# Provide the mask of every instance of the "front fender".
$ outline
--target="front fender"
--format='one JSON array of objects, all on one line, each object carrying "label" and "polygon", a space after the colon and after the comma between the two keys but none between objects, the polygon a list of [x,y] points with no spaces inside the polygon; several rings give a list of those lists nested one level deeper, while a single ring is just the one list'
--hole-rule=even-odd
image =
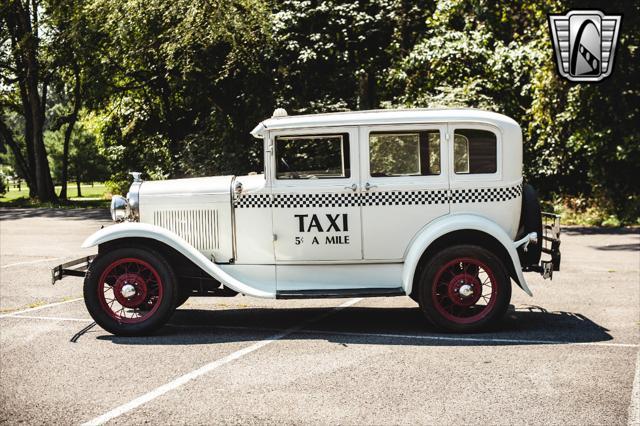
[{"label": "front fender", "polygon": [[454,214],[439,218],[423,228],[412,241],[407,252],[403,269],[403,284],[406,294],[411,294],[415,271],[423,254],[431,244],[439,238],[454,231],[469,230],[481,231],[495,238],[506,250],[510,258],[517,277],[517,284],[531,297],[532,293],[525,280],[514,242],[500,226],[484,217],[471,214]]},{"label": "front fender", "polygon": [[166,229],[145,223],[128,222],[106,227],[96,232],[87,238],[82,245],[83,248],[93,247],[108,242],[121,239],[132,238],[143,238],[152,239],[162,243],[176,250],[190,260],[204,271],[224,285],[240,293],[263,298],[272,298],[276,296],[272,293],[263,291],[247,285],[227,273],[218,265],[211,261],[199,251],[178,235]]}]

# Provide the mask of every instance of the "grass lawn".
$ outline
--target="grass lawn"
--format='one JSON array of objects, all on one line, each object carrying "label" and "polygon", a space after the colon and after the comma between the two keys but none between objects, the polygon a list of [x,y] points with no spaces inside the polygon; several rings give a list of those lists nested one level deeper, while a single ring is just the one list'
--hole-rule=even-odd
[{"label": "grass lawn", "polygon": [[[110,198],[106,194],[106,188],[103,183],[85,184],[81,184],[81,197],[78,197],[77,188],[75,182],[68,184],[67,192],[69,198],[68,202],[52,203],[43,203],[35,202],[28,197],[29,191],[27,186],[22,184],[21,192],[12,185],[10,189],[4,196],[0,197],[0,207],[54,207],[71,208],[94,207],[108,207]],[[61,187],[56,185],[55,190],[59,195]]]}]

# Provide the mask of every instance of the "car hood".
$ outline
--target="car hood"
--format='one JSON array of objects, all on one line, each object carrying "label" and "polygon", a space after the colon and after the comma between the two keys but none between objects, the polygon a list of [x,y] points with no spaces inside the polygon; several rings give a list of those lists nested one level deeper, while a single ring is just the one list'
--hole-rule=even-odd
[{"label": "car hood", "polygon": [[229,194],[233,175],[225,176],[194,178],[165,180],[161,181],[145,181],[140,188],[140,194],[141,198],[145,198],[159,196],[179,196],[202,195],[208,194],[212,195],[221,194]]}]

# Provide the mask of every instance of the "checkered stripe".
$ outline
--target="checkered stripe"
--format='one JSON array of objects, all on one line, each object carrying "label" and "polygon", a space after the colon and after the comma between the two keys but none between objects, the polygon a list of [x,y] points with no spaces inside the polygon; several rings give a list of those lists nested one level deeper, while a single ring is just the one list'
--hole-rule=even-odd
[{"label": "checkered stripe", "polygon": [[400,191],[366,193],[362,195],[361,202],[361,206],[377,206],[400,205],[414,205],[439,204],[448,202],[448,190],[437,190],[435,191],[416,191],[398,192]]},{"label": "checkered stripe", "polygon": [[522,196],[522,184],[511,187],[444,190],[426,191],[405,191],[373,192],[361,194],[349,193],[335,194],[331,193],[317,194],[276,194],[272,197],[267,194],[253,194],[242,195],[234,201],[234,208],[265,208],[269,207],[284,208],[348,207],[367,206],[420,205],[443,204],[449,202],[457,204],[468,203],[497,202],[506,201]]},{"label": "checkered stripe", "polygon": [[249,194],[247,195],[242,195],[234,200],[234,208],[266,208],[272,206],[271,196],[268,194]]},{"label": "checkered stripe", "polygon": [[358,194],[348,193],[335,194],[332,193],[328,194],[279,194],[275,195],[274,207],[283,208],[298,208],[321,207],[354,207],[360,205]]},{"label": "checkered stripe", "polygon": [[521,196],[522,192],[522,185],[518,185],[513,187],[495,188],[458,189],[453,190],[451,191],[450,200],[451,203],[469,203],[496,202],[507,201]]}]

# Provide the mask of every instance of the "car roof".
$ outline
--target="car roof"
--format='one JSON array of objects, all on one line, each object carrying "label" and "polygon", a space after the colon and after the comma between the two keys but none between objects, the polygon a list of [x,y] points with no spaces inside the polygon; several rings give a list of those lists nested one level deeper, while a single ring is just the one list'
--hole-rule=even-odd
[{"label": "car roof", "polygon": [[431,109],[415,108],[417,109],[386,109],[359,111],[325,113],[302,115],[272,117],[259,123],[251,132],[254,137],[261,138],[266,130],[279,130],[316,127],[322,127],[385,124],[414,124],[434,122],[477,122],[494,124],[499,127],[516,127],[520,131],[519,125],[512,119],[504,115],[489,111],[471,108],[453,108]]}]

